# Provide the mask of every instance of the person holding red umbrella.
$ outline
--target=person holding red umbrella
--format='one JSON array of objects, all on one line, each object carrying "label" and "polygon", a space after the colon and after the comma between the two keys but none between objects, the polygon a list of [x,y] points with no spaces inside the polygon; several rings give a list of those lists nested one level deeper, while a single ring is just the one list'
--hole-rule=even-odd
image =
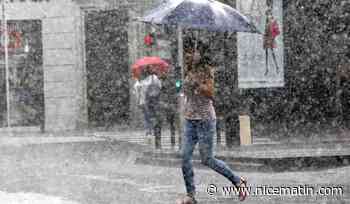
[{"label": "person holding red umbrella", "polygon": [[132,66],[132,77],[135,79],[140,79],[141,75],[145,69],[148,69],[158,76],[161,76],[165,74],[169,71],[169,64],[164,60],[159,57],[155,56],[148,56],[137,60]]},{"label": "person holding red umbrella", "polygon": [[132,72],[133,76],[137,81],[135,85],[135,90],[139,90],[137,95],[139,100],[138,100],[144,114],[145,125],[146,129],[146,138],[147,143],[155,144],[156,148],[160,148],[161,127],[160,106],[160,94],[162,86],[159,76],[163,75],[168,71],[169,67],[168,63],[158,57],[145,57],[138,60],[132,67]]},{"label": "person holding red umbrella", "polygon": [[162,123],[160,113],[160,96],[161,92],[162,84],[156,73],[157,73],[155,67],[156,66],[148,66],[148,69],[145,69],[146,78],[143,80],[146,88],[145,89],[145,110],[147,113],[149,117],[153,135],[150,136],[152,137],[146,138],[150,143],[156,147],[158,149],[160,148],[160,144],[161,130]]}]

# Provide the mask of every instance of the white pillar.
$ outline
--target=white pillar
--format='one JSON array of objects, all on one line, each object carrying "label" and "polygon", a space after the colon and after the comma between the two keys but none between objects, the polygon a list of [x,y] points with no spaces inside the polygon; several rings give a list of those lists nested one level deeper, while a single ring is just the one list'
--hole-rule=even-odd
[{"label": "white pillar", "polygon": [[6,78],[6,97],[7,103],[6,101],[7,115],[7,123],[8,131],[10,132],[11,123],[10,116],[10,109],[11,111],[10,104],[10,89],[9,76],[10,78],[8,59],[8,32],[6,14],[5,12],[7,0],[3,0],[2,3],[2,15],[3,35],[3,43],[2,43],[4,47],[4,59]]}]

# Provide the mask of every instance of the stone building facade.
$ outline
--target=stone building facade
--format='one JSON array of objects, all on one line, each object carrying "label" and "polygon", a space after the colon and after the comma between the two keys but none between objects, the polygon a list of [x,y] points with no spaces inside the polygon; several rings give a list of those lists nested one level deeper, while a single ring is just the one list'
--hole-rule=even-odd
[{"label": "stone building facade", "polygon": [[[140,118],[139,113],[136,109],[131,91],[132,82],[129,77],[128,68],[135,60],[150,53],[143,43],[143,39],[149,28],[134,19],[158,4],[159,0],[58,0],[36,1],[20,1],[13,0],[8,3],[6,9],[6,15],[9,21],[37,20],[41,21],[43,86],[44,106],[43,110],[44,118],[42,123],[46,131],[58,131],[82,129],[96,125],[100,126],[111,120],[120,117],[131,123]],[[231,58],[226,63],[228,67],[222,70],[222,78],[218,78],[220,83],[221,89],[217,103],[223,109],[229,126],[233,123],[227,113],[236,114],[240,111],[250,114],[254,123],[275,121],[287,124],[289,130],[301,125],[316,121],[328,122],[328,118],[338,118],[339,114],[347,110],[346,97],[347,89],[340,83],[345,83],[348,75],[343,73],[349,65],[348,43],[349,39],[349,28],[347,24],[349,16],[349,3],[345,0],[334,3],[324,0],[311,4],[304,1],[292,1],[282,0],[283,12],[285,86],[280,88],[238,89],[236,77],[233,72],[237,72],[237,35],[231,35],[223,41],[226,35],[217,34],[219,43],[226,41],[226,45],[232,51],[223,51],[224,58]],[[97,105],[102,103],[98,99],[105,93],[93,92],[99,90],[106,90],[105,86],[114,87],[121,87],[125,90],[120,84],[127,84],[128,97],[120,99],[121,104],[114,104],[110,101],[101,108]],[[98,69],[104,69],[111,70],[111,76],[118,76],[113,69],[124,69],[122,79],[111,84],[100,82],[105,80],[95,81],[97,85],[91,82],[95,73],[99,75]],[[123,64],[113,68],[114,59],[108,49],[115,50],[119,47],[112,43],[122,42],[122,48],[127,50]],[[97,32],[103,28],[98,25],[92,25],[93,19],[98,19],[101,25],[104,21],[114,23],[116,27],[103,34]],[[95,49],[94,38],[88,34],[95,31],[98,40],[105,40],[106,49]],[[122,32],[123,38],[108,42],[108,32]],[[109,21],[109,16],[117,16],[125,14],[122,21]],[[233,6],[237,3],[232,0],[222,1]],[[101,56],[108,56],[101,60],[103,67],[96,60]],[[113,95],[118,95],[118,88],[113,88]],[[117,115],[107,114],[116,111]],[[339,67],[343,67],[338,74]],[[93,119],[94,114],[99,117]],[[343,99],[343,103],[338,102]]]},{"label": "stone building facade", "polygon": [[[124,11],[127,15],[124,24],[126,26],[127,38],[125,42],[129,53],[128,62],[126,70],[128,70],[129,64],[133,62],[143,54],[139,44],[143,27],[132,20],[143,13],[146,9],[152,7],[153,1],[124,1],[76,0],[19,1],[14,0],[8,2],[5,9],[6,15],[8,21],[26,21],[35,20],[40,21],[41,26],[42,52],[42,68],[43,94],[44,98],[42,115],[44,119],[34,125],[39,125],[44,127],[46,131],[59,131],[74,130],[89,127],[89,108],[90,104],[87,87],[88,74],[86,70],[87,62],[86,37],[86,30],[87,26],[86,17],[92,12]],[[120,104],[119,106],[127,105],[126,109],[128,112],[132,104]],[[14,123],[13,115],[16,110],[11,110],[11,122]]]},{"label": "stone building facade", "polygon": [[8,2],[5,9],[7,20],[12,21],[18,21],[39,20],[41,24],[42,52],[42,58],[44,106],[44,119],[43,124],[47,130],[51,130],[72,129],[78,126],[79,122],[84,116],[80,109],[83,99],[83,90],[82,81],[83,73],[81,67],[82,52],[79,43],[81,40],[80,30],[81,20],[79,7],[70,1],[60,1],[14,1]]}]

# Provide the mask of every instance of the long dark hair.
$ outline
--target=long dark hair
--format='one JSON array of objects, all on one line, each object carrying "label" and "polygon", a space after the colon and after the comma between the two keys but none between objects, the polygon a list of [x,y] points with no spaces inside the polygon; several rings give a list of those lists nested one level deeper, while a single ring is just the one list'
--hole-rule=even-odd
[{"label": "long dark hair", "polygon": [[195,47],[195,39],[191,38],[192,37],[190,37],[184,38],[184,42],[183,40],[184,46],[184,52],[186,53],[190,53],[193,57],[194,52],[197,51],[199,52],[201,57],[199,62],[195,65],[193,65],[192,60],[194,59],[190,59],[191,61],[186,62],[187,68],[187,72],[190,71],[191,71],[195,68],[196,70],[201,69],[201,71],[210,73],[208,72],[211,71],[206,69],[211,66],[212,66],[212,62],[209,56],[210,50],[208,49],[210,49],[209,45],[200,40],[197,41],[197,47]]}]

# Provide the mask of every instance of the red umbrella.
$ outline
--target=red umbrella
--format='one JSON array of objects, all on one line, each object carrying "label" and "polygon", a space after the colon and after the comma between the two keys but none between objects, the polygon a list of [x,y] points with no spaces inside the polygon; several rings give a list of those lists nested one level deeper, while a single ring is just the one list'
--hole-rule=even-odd
[{"label": "red umbrella", "polygon": [[151,56],[153,57],[144,57],[140,59],[137,60],[132,66],[132,73],[134,78],[139,78],[143,70],[147,67],[150,69],[148,70],[158,75],[161,75],[166,73],[169,69],[169,64],[165,61],[159,57]]}]

